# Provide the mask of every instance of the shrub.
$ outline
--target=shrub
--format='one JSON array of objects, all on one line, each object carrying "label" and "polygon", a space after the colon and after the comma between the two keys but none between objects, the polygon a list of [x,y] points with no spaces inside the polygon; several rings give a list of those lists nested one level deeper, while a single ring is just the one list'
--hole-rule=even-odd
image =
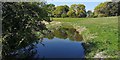
[{"label": "shrub", "polygon": [[99,16],[97,15],[92,16],[95,18]]},{"label": "shrub", "polygon": [[62,14],[61,17],[63,18],[67,17],[67,14]]},{"label": "shrub", "polygon": [[107,17],[107,15],[105,14],[98,14],[98,17]]}]

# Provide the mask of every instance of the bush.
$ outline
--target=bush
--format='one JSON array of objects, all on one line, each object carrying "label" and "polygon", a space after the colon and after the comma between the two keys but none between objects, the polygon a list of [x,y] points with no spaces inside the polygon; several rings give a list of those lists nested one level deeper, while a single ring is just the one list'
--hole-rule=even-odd
[{"label": "bush", "polygon": [[54,17],[58,18],[62,16],[59,14],[54,14]]},{"label": "bush", "polygon": [[98,14],[98,17],[107,17],[107,15],[105,14]]},{"label": "bush", "polygon": [[67,17],[67,14],[62,14],[61,17],[63,18]]},{"label": "bush", "polygon": [[99,16],[97,15],[92,16],[95,18]]}]

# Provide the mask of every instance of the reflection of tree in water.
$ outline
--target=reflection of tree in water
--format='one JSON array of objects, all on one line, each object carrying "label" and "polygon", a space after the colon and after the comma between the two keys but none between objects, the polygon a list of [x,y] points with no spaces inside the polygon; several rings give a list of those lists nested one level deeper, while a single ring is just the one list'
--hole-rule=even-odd
[{"label": "reflection of tree in water", "polygon": [[83,40],[82,34],[81,36],[78,31],[75,30],[77,29],[71,28],[67,28],[63,27],[65,28],[57,28],[52,30],[51,32],[47,33],[48,34],[44,37],[51,39],[53,39],[55,37],[59,38],[64,39],[68,38],[73,41],[79,41]]},{"label": "reflection of tree in water", "polygon": [[[43,39],[39,39],[41,40],[38,40],[33,43],[33,42],[28,44],[24,43],[24,44],[29,45],[27,47],[25,46],[20,45],[19,47],[23,47],[24,48],[14,49],[14,51],[11,51],[12,50],[11,49],[4,50],[9,46],[3,47],[2,52],[2,59],[5,60],[9,58],[14,58],[12,59],[17,58],[26,58],[24,59],[30,58],[34,58],[35,54],[36,56],[37,50],[35,48],[37,47],[35,45],[39,43],[44,46],[46,46],[42,43]],[[4,44],[3,46],[5,46]],[[9,51],[7,50],[11,50]],[[11,45],[12,45],[12,44],[11,43]],[[7,51],[9,52],[6,52]]]},{"label": "reflection of tree in water", "polygon": [[55,37],[65,39],[67,38],[67,35],[65,31],[63,30],[54,30],[54,33],[53,33]]},{"label": "reflection of tree in water", "polygon": [[45,38],[52,39],[54,38],[54,34],[51,32],[50,32],[46,34],[45,37]]},{"label": "reflection of tree in water", "polygon": [[[13,52],[9,52],[8,54],[4,56],[4,53],[3,55],[3,59],[7,57],[8,58],[27,58],[35,56],[33,55],[36,54],[36,50],[33,49],[35,48],[33,44],[30,45],[28,47],[20,49],[21,50],[17,50]],[[4,51],[4,50],[3,49],[3,51]]]}]

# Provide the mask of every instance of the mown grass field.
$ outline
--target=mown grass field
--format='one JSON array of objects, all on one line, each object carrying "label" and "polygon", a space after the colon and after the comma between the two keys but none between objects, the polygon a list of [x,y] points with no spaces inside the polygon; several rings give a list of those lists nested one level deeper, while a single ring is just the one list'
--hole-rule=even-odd
[{"label": "mown grass field", "polygon": [[87,42],[91,44],[90,46],[86,47],[86,52],[87,50],[86,56],[88,57],[92,57],[97,53],[98,53],[102,51],[107,52],[104,54],[110,57],[114,58],[118,57],[119,52],[118,45],[118,17],[102,17],[100,18],[53,18],[54,21],[57,21],[62,22],[68,24],[69,22],[69,24],[77,26],[81,26],[86,27],[87,31],[84,31],[83,35],[88,34],[88,35],[91,34],[91,35],[94,34],[92,35],[97,37],[90,39],[87,40]]}]

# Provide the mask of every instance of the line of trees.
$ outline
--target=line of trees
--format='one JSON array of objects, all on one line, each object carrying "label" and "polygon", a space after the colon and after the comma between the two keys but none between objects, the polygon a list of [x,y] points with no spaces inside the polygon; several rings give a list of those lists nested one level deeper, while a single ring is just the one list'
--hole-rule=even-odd
[{"label": "line of trees", "polygon": [[101,3],[97,6],[95,7],[93,12],[90,10],[86,11],[85,7],[87,7],[83,4],[72,4],[70,7],[66,5],[56,6],[56,8],[54,4],[47,4],[45,7],[45,9],[46,7],[49,12],[49,16],[54,17],[63,17],[61,18],[70,17],[77,18],[92,17],[103,17],[112,16],[116,16],[120,15],[120,14],[117,13],[119,13],[118,10],[119,12],[118,7],[119,9],[118,4],[119,6],[120,2],[105,2]]}]

